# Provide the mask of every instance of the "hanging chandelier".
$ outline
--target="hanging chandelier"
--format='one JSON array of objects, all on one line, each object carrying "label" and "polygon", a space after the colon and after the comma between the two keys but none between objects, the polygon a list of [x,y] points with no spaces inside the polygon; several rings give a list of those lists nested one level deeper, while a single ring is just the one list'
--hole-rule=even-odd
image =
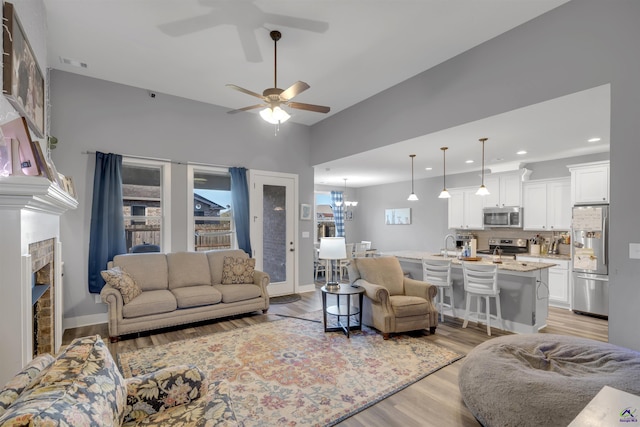
[{"label": "hanging chandelier", "polygon": [[346,184],[347,178],[343,178],[345,182],[345,186],[344,184],[345,189],[343,195],[344,202],[345,206],[349,207],[353,207],[357,206],[358,202],[356,201],[351,201],[347,200],[347,197],[346,192],[347,188]]}]

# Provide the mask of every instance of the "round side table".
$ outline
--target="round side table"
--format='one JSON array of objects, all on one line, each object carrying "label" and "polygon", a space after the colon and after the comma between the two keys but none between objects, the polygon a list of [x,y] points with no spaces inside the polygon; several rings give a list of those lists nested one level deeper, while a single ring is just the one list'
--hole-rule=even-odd
[{"label": "round side table", "polygon": [[[327,287],[326,285],[321,288],[322,295],[323,315],[324,331],[329,332],[342,330],[349,339],[351,330],[361,330],[362,322],[362,312],[363,298],[365,291],[361,286],[354,286],[347,284],[339,284],[339,287]],[[327,315],[333,315],[338,317],[338,327],[327,327]],[[337,304],[327,307],[327,294],[336,295]],[[358,295],[359,299],[359,303],[357,307],[352,305],[351,296]],[[351,316],[358,315],[358,321],[356,325],[351,325]],[[346,304],[341,304],[341,297],[346,295]],[[346,324],[342,323],[341,317],[346,317]]]}]

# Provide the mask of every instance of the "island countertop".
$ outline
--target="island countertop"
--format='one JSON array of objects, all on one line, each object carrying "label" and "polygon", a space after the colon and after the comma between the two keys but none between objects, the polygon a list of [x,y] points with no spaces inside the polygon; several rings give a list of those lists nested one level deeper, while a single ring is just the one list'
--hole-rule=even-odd
[{"label": "island countertop", "polygon": [[[502,263],[498,264],[498,270],[518,272],[530,272],[553,267],[557,264],[550,263],[524,262],[503,258]],[[382,256],[394,256],[403,259],[416,261],[420,261],[423,259],[444,259],[443,256],[429,252],[424,251],[402,250],[400,251],[383,251],[379,253]],[[485,265],[495,265],[492,261],[492,257],[481,257],[482,259],[478,261],[472,261],[476,264]],[[453,265],[461,265],[461,260],[454,257],[450,257],[446,259],[451,259]]]}]

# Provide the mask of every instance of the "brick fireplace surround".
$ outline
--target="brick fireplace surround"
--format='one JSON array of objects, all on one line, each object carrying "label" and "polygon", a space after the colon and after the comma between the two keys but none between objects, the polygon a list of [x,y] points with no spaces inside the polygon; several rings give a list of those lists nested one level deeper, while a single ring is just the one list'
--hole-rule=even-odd
[{"label": "brick fireplace surround", "polygon": [[[62,244],[60,240],[60,218],[67,210],[77,208],[78,202],[44,177],[26,176],[0,177],[0,226],[3,234],[0,242],[0,325],[0,385],[5,383],[38,353],[54,353],[59,350],[62,338]],[[37,270],[36,283],[46,283],[50,286],[34,307],[32,300],[33,274]],[[34,349],[34,310],[37,317],[36,323],[40,336]]]}]

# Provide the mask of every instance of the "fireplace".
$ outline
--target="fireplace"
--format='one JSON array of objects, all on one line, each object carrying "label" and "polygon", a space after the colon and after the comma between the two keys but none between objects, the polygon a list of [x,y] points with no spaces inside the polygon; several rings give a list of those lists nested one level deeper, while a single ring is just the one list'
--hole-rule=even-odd
[{"label": "fireplace", "polygon": [[33,356],[48,353],[55,353],[55,340],[56,332],[55,315],[56,307],[54,295],[57,287],[55,272],[55,239],[49,239],[29,244],[33,274],[32,293],[33,321],[32,319]]},{"label": "fireplace", "polygon": [[0,383],[4,384],[19,371],[36,355],[43,353],[57,353],[60,349],[62,338],[62,244],[60,240],[60,216],[70,209],[75,209],[79,203],[45,177],[25,176],[0,177],[0,224],[2,231],[0,242],[0,315],[0,362]]}]

